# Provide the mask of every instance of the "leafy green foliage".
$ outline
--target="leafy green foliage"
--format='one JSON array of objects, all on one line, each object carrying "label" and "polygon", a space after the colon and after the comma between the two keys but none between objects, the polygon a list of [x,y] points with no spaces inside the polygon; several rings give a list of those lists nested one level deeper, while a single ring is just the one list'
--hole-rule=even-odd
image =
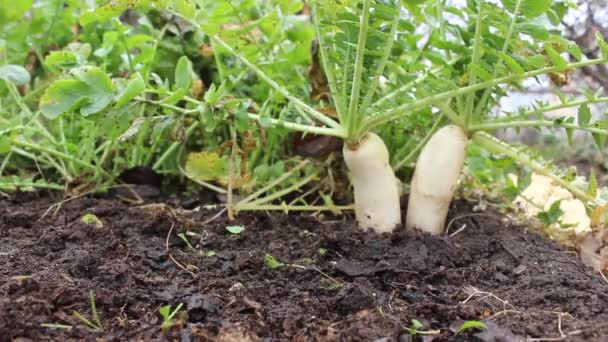
[{"label": "leafy green foliage", "polygon": [[30,76],[26,69],[21,66],[17,65],[0,65],[0,79],[10,82],[16,85],[24,85],[30,83]]},{"label": "leafy green foliage", "polygon": [[544,224],[548,226],[554,223],[558,223],[563,213],[562,209],[560,207],[561,203],[561,199],[557,201],[553,202],[550,207],[549,210],[543,211],[538,214],[538,217],[541,221]]},{"label": "leafy green foliage", "polygon": [[226,226],[225,228],[230,234],[237,235],[241,233],[245,230],[244,226],[240,225],[232,225],[230,226]]},{"label": "leafy green foliage", "polygon": [[104,109],[113,100],[115,87],[107,74],[97,67],[75,69],[77,79],[57,81],[47,89],[40,102],[40,109],[43,114],[50,118],[54,118],[61,114],[71,111],[79,111],[81,115],[86,116],[96,113]]},{"label": "leafy green foliage", "polygon": [[476,329],[488,329],[488,327],[484,322],[472,320],[470,320],[463,322],[463,323],[457,331],[456,333],[458,334],[469,330]]},{"label": "leafy green foliage", "polygon": [[270,254],[266,253],[263,258],[265,266],[270,269],[274,269],[286,266],[286,264],[279,261],[273,256]]}]

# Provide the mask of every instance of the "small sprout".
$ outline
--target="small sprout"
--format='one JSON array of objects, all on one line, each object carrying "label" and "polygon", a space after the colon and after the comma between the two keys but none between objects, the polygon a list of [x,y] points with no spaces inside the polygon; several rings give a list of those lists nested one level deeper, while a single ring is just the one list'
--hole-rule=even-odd
[{"label": "small sprout", "polygon": [[322,256],[326,254],[327,252],[328,251],[324,248],[319,248],[318,250],[318,254]]},{"label": "small sprout", "polygon": [[96,227],[95,228],[99,229],[103,228],[103,223],[97,216],[93,214],[87,213],[81,217],[81,221],[86,224],[89,225],[93,225]]},{"label": "small sprout", "polygon": [[185,242],[189,249],[194,250],[195,250],[191,243],[189,241],[185,233],[181,233],[177,236]]},{"label": "small sprout", "polygon": [[231,226],[226,226],[225,230],[226,229],[229,233],[236,235],[239,234],[245,230],[244,226],[240,225],[235,225]]},{"label": "small sprout", "polygon": [[488,326],[484,323],[480,321],[471,320],[463,323],[456,333],[457,334],[461,333],[468,330],[476,328],[484,329],[488,329]]},{"label": "small sprout", "polygon": [[412,325],[411,324],[411,329],[419,329],[423,328],[423,324],[417,320],[416,319],[412,319],[411,321]]},{"label": "small sprout", "polygon": [[216,252],[212,250],[210,250],[204,253],[205,258],[206,257],[212,257],[216,255]]},{"label": "small sprout", "polygon": [[163,319],[163,323],[161,325],[161,329],[164,333],[165,332],[173,326],[173,319],[178,312],[180,311],[183,306],[183,303],[179,303],[175,308],[176,309],[171,310],[171,305],[167,305],[160,308],[159,311]]},{"label": "small sprout", "polygon": [[275,269],[280,267],[284,267],[286,264],[279,261],[274,257],[270,254],[266,253],[264,256],[264,263],[267,268],[271,269]]},{"label": "small sprout", "polygon": [[440,331],[438,330],[421,330],[424,326],[421,322],[415,319],[411,319],[411,326],[409,327],[403,327],[409,332],[411,336],[415,336],[419,334],[422,335],[435,335],[440,333]]},{"label": "small sprout", "polygon": [[90,304],[92,315],[93,320],[92,321],[88,319],[78,312],[72,313],[93,331],[96,332],[102,332],[104,329],[96,309],[96,306],[94,294],[92,290],[90,290],[89,293]]},{"label": "small sprout", "polygon": [[303,263],[303,264],[307,265],[311,265],[315,263],[315,260],[313,258],[305,257],[305,259],[304,257],[302,261]]}]

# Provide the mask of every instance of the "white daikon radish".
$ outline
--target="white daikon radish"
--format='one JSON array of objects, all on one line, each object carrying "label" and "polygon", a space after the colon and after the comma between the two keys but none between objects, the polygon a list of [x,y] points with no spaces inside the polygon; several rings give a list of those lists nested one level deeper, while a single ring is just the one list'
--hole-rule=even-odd
[{"label": "white daikon radish", "polygon": [[417,161],[411,185],[406,222],[406,229],[415,229],[435,235],[442,234],[450,203],[452,199],[456,185],[464,164],[468,139],[467,135],[460,126],[450,125],[439,129],[429,140],[423,149]]},{"label": "white daikon radish", "polygon": [[393,171],[389,163],[389,156],[387,148],[381,138],[373,133],[366,133],[354,150],[345,143],[343,150],[344,159],[351,173],[351,181],[354,187],[355,213],[360,228],[365,229],[371,228],[378,233],[391,232],[401,224],[401,219],[398,184]]}]

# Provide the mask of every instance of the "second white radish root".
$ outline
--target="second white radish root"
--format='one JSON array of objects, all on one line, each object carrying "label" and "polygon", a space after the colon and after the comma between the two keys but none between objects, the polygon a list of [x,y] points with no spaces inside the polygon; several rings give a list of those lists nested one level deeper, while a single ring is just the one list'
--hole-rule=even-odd
[{"label": "second white radish root", "polygon": [[355,213],[360,228],[365,229],[371,228],[378,233],[391,232],[401,224],[401,217],[398,185],[393,171],[389,163],[389,154],[385,144],[380,137],[373,133],[367,133],[356,147],[352,148],[345,144],[343,150],[344,159],[351,174],[351,181],[354,187]]},{"label": "second white radish root", "polygon": [[468,139],[467,135],[460,126],[450,125],[439,129],[429,140],[421,152],[416,164],[415,170],[411,184],[406,223],[406,229],[416,229],[434,235],[442,235],[450,203],[452,199],[456,185],[464,164]]}]

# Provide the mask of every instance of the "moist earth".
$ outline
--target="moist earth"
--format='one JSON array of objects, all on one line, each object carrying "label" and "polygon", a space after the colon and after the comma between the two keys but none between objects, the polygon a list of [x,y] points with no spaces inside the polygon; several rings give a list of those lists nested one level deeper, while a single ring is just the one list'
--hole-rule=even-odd
[{"label": "moist earth", "polygon": [[[134,204],[118,194],[82,197],[61,203],[60,193],[19,193],[0,199],[0,341],[87,340],[212,341],[524,341],[528,338],[582,341],[608,341],[608,281],[581,264],[575,252],[567,250],[521,226],[512,226],[494,212],[474,213],[472,204],[462,201],[453,204],[450,214],[450,235],[443,237],[399,233],[381,236],[358,230],[352,217],[271,212],[242,212],[230,223],[219,206],[204,206],[199,210],[184,210],[198,205],[196,200],[162,196],[154,192],[144,203]],[[158,309],[164,306],[184,304],[172,320],[164,324]],[[95,323],[88,294],[93,293],[101,328],[89,327],[76,313]],[[245,228],[237,235],[226,230],[227,225]],[[90,213],[100,220],[82,220]]]}]

